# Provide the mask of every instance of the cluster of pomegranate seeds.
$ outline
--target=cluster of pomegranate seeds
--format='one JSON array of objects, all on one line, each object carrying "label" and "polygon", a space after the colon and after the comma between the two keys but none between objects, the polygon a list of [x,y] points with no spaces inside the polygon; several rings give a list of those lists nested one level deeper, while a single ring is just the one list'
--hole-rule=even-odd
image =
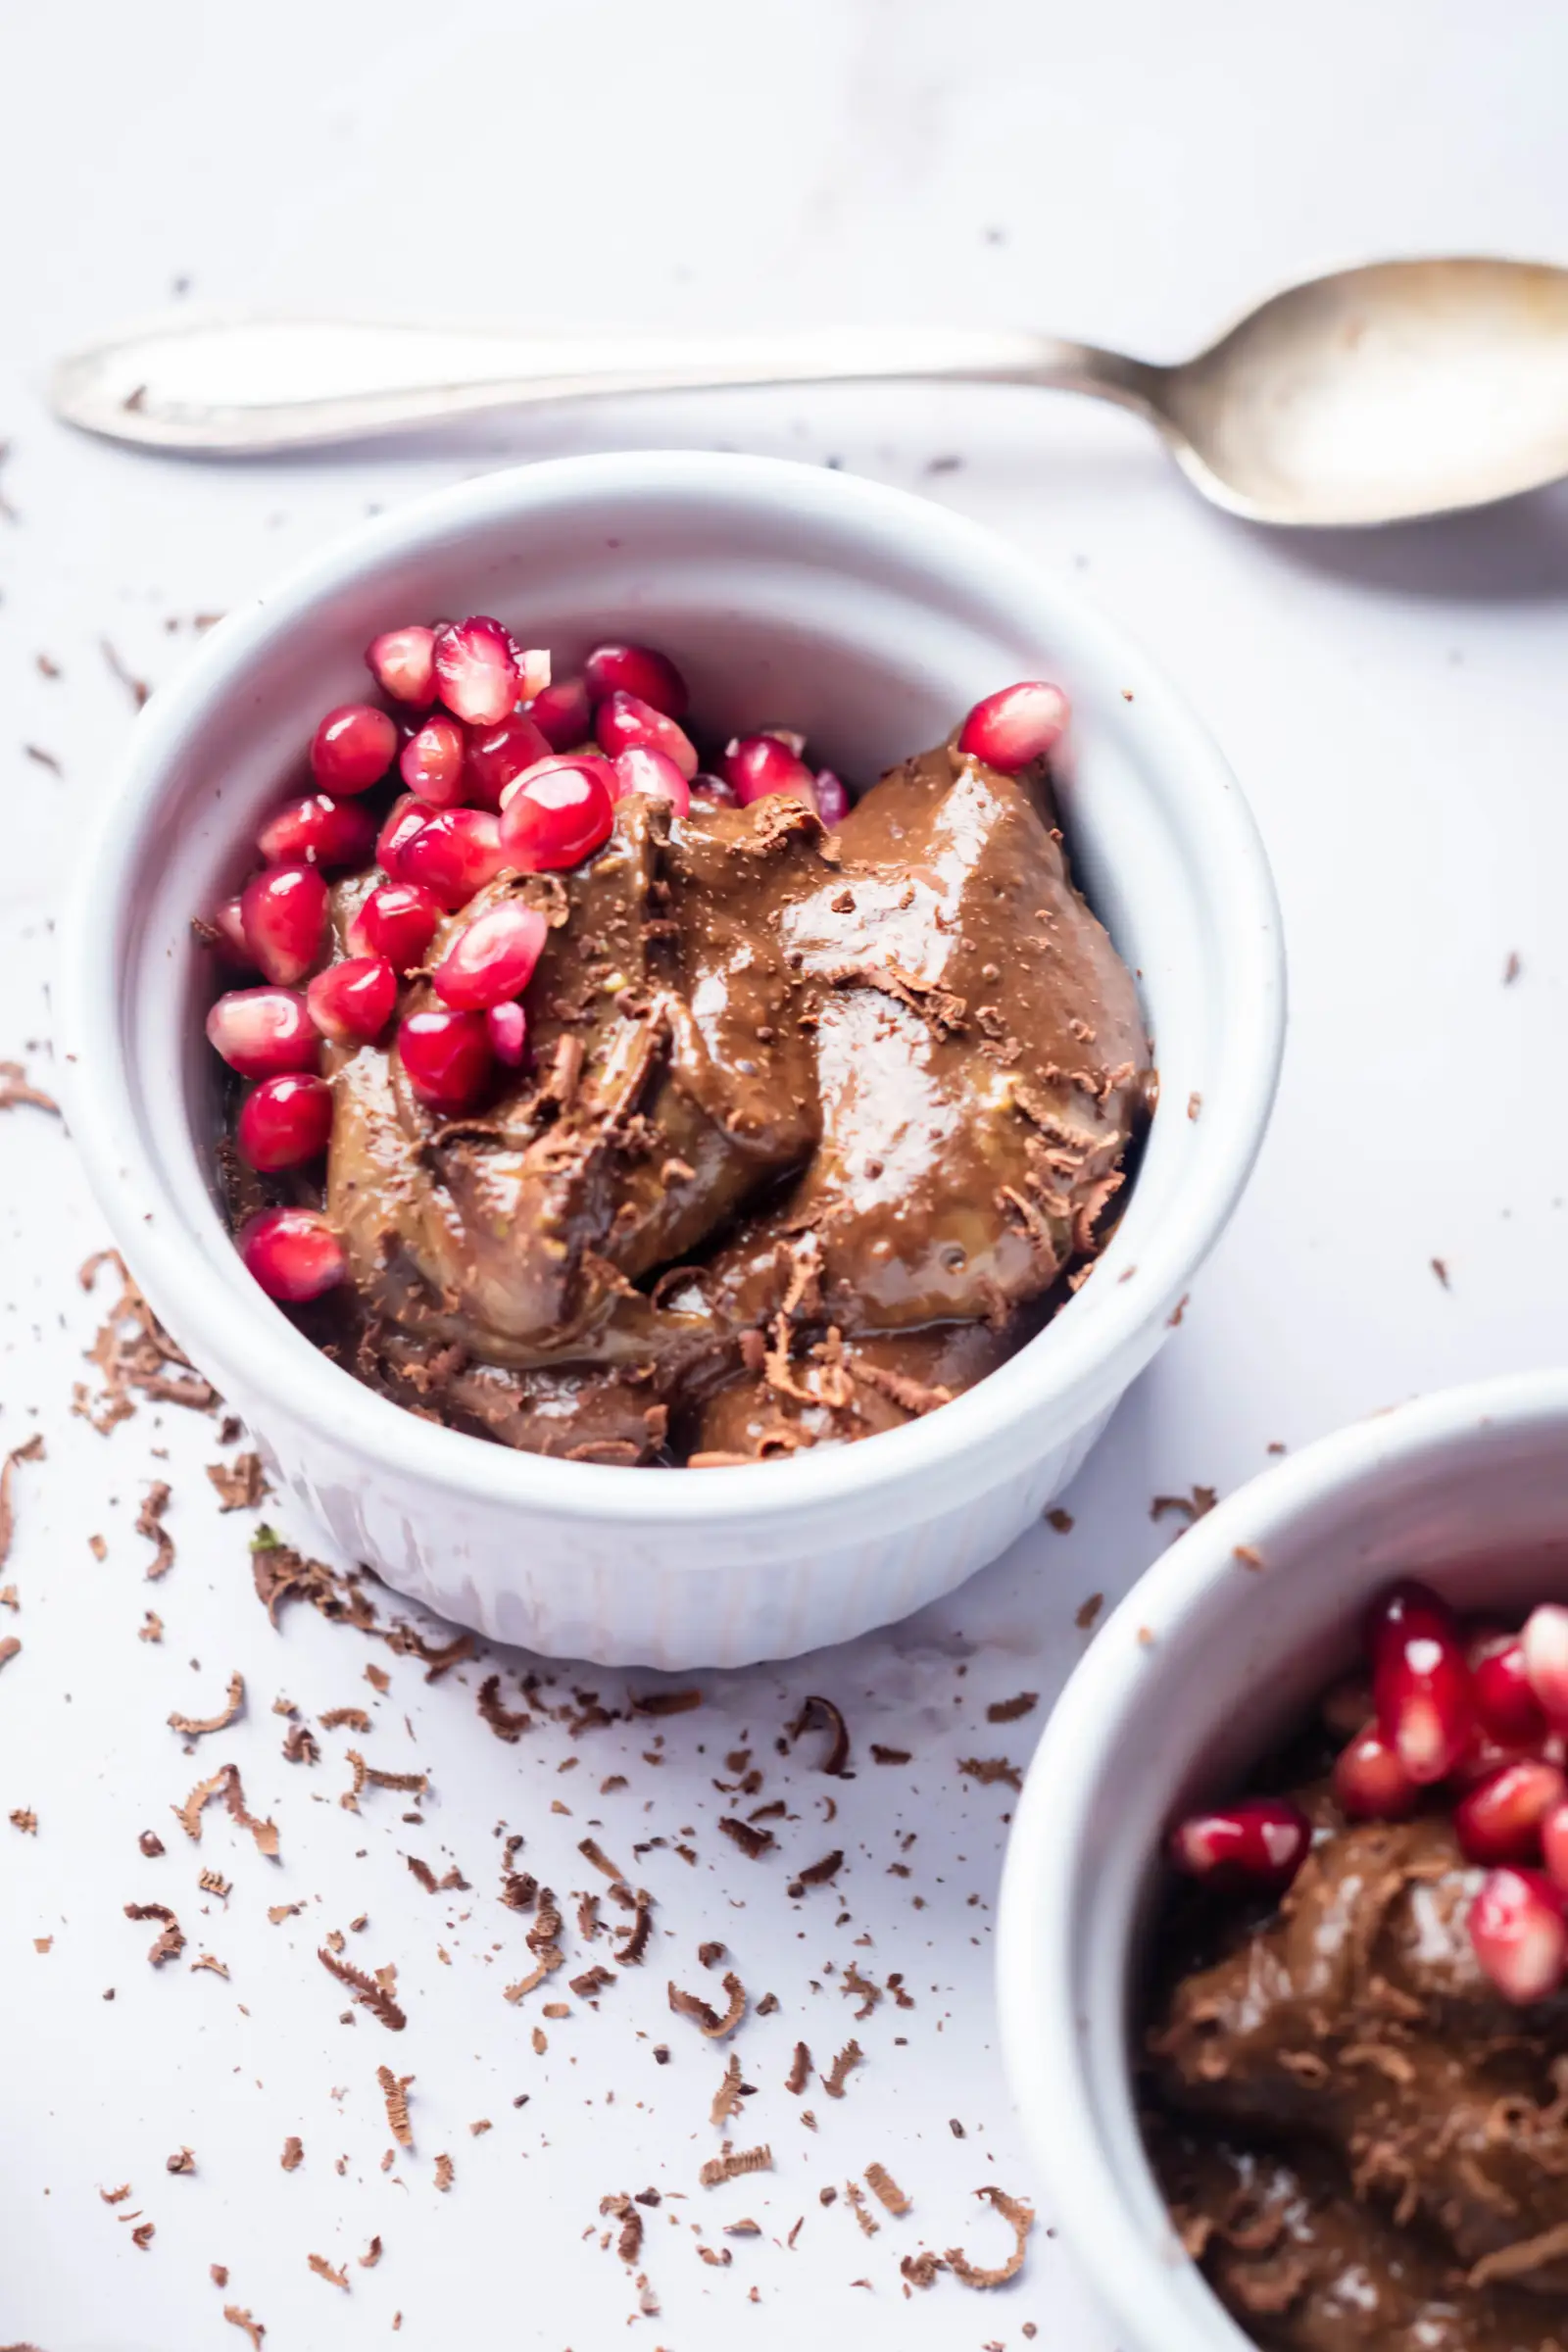
[{"label": "cluster of pomegranate seeds", "polygon": [[[257,836],[263,867],[210,917],[214,946],[238,977],[259,975],[268,985],[234,987],[213,1006],[206,1029],[216,1050],[241,1077],[257,1082],[238,1111],[235,1147],[253,1170],[278,1174],[318,1160],[330,1142],[333,1093],[318,1069],[321,1040],[347,1051],[389,1039],[411,1089],[435,1115],[453,1117],[477,1107],[501,1067],[522,1068],[530,1048],[522,999],[547,940],[545,917],[516,899],[496,905],[445,940],[433,970],[427,963],[438,930],[503,873],[549,874],[578,867],[611,837],[616,804],[633,793],[663,801],[675,818],[787,793],[836,826],[848,815],[852,798],[836,772],[808,765],[804,737],[779,728],[735,738],[708,772],[684,724],[691,699],[680,669],[659,649],[616,640],[594,647],[576,675],[553,679],[549,653],[521,647],[499,619],[481,615],[391,628],[371,641],[365,662],[389,709],[366,701],[337,705],[322,717],[308,748],[312,790],[281,806]],[[246,1263],[270,1297],[295,1301],[318,1296],[346,1274],[344,1254],[320,1215],[290,1207],[252,1220],[239,1244]],[[978,705],[963,724],[961,747],[1012,769],[1052,748],[1066,722],[1066,701],[1054,686],[1022,683]],[[367,871],[381,870],[348,924],[344,954],[333,940],[326,875]],[[413,978],[420,991],[400,1007],[400,985]]]},{"label": "cluster of pomegranate seeds", "polygon": [[[1442,1596],[1414,1580],[1403,1580],[1374,1601],[1363,1626],[1373,1713],[1338,1755],[1331,1780],[1335,1799],[1348,1820],[1402,1821],[1425,1805],[1447,1807],[1463,1857],[1486,1872],[1470,1908],[1467,1927],[1478,1964],[1503,1996],[1519,2005],[1541,2000],[1568,1980],[1568,1606],[1545,1602],[1521,1629],[1464,1626]],[[1278,1893],[1288,1886],[1310,1845],[1310,1826],[1297,1807],[1274,1799],[1247,1799],[1236,1805],[1183,1819],[1170,1836],[1171,1858],[1186,1874],[1221,1886]]]}]

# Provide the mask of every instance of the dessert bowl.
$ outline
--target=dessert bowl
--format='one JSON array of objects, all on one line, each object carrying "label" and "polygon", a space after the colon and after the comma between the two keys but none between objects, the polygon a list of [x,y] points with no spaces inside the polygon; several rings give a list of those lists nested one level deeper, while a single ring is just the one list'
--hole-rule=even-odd
[{"label": "dessert bowl", "polygon": [[[1069,1479],[1129,1383],[1150,1359],[1243,1188],[1265,1128],[1281,1048],[1285,1006],[1277,905],[1250,814],[1218,752],[1167,685],[1097,616],[980,528],[912,498],[833,472],[762,460],[665,453],[570,460],[491,475],[376,519],[214,628],[183,679],[148,704],[87,857],[64,941],[61,1038],[74,1129],[95,1193],[133,1274],[174,1336],[248,1420],[280,1483],[391,1586],[488,1635],[556,1654],[680,1668],[792,1654],[897,1618],[955,1585],[1004,1547]],[[791,720],[840,772],[864,780],[948,730],[975,698],[1013,676],[1057,677],[1074,701],[1073,745],[1056,780],[1077,879],[1138,978],[1162,1088],[1126,1211],[1092,1277],[1039,1336],[973,1389],[919,1423],[773,1465],[656,1472],[521,1454],[410,1414],[325,1359],[248,1278],[225,1229],[215,1171],[220,1090],[201,1022],[216,986],[189,920],[236,885],[260,816],[275,803],[322,708],[362,691],[364,647],[409,614],[480,610],[568,662],[614,631],[663,646],[719,730]]]},{"label": "dessert bowl", "polygon": [[1568,1593],[1568,1373],[1544,1372],[1478,1384],[1410,1402],[1324,1440],[1257,1479],[1199,1522],[1131,1591],[1074,1674],[1040,1741],[1011,1835],[1001,1906],[999,1978],[1005,2061],[1054,2221],[1116,2326],[1123,2352],[1242,2352],[1250,2342],[1184,2252],[1142,2143],[1131,2057],[1169,1825],[1194,1804],[1225,1799],[1308,1715],[1329,1685],[1355,1662],[1366,1604],[1402,1575],[1416,1576],[1457,1608],[1513,1623],[1535,1602]]}]

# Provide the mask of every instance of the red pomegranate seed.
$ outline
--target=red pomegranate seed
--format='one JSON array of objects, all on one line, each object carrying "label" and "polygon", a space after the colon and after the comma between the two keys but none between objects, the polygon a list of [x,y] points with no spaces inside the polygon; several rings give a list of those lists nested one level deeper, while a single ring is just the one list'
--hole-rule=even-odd
[{"label": "red pomegranate seed", "polygon": [[1375,1723],[1367,1724],[1339,1754],[1331,1777],[1334,1794],[1343,1812],[1351,1820],[1377,1819],[1395,1821],[1406,1819],[1419,1802],[1420,1790],[1410,1779],[1394,1747],[1386,1740]]},{"label": "red pomegranate seed", "polygon": [[241,898],[243,928],[253,958],[268,979],[284,986],[296,986],[320,958],[329,897],[322,876],[312,866],[293,864],[270,867],[247,884]]},{"label": "red pomegranate seed", "polygon": [[422,962],[443,911],[441,903],[423,886],[398,881],[377,886],[367,898],[349,928],[349,944],[356,956],[384,957],[397,973],[416,970]]},{"label": "red pomegranate seed", "polygon": [[263,1078],[286,1072],[315,1071],[318,1062],[319,1037],[309,1015],[306,997],[298,991],[275,986],[230,992],[219,998],[209,1011],[205,1028],[208,1039],[222,1058],[244,1078]]},{"label": "red pomegranate seed", "polygon": [[762,798],[783,793],[799,799],[811,808],[816,806],[812,775],[802,760],[776,734],[760,733],[731,740],[723,756],[721,773],[743,808]]},{"label": "red pomegranate seed", "polygon": [[823,768],[816,771],[813,780],[814,799],[818,813],[824,826],[831,828],[843,822],[852,805],[847,788],[834,771]]},{"label": "red pomegranate seed", "polygon": [[400,878],[423,886],[450,911],[461,907],[501,869],[502,854],[497,816],[487,811],[454,808],[434,814],[400,852]]},{"label": "red pomegranate seed", "polygon": [[577,760],[554,759],[532,769],[508,788],[500,819],[502,854],[505,862],[525,873],[558,870],[577,866],[606,841],[613,824],[612,770],[608,762],[589,755]]},{"label": "red pomegranate seed", "polygon": [[404,746],[399,758],[399,773],[412,794],[427,808],[445,808],[456,805],[464,798],[466,740],[461,726],[451,717],[436,715],[427,719]]},{"label": "red pomegranate seed", "polygon": [[482,1094],[490,1074],[492,1055],[485,1016],[476,1011],[434,1007],[406,1017],[397,1033],[398,1051],[412,1088],[420,1101],[432,1109],[454,1114],[471,1106]]},{"label": "red pomegranate seed", "polygon": [[1489,1872],[1471,1907],[1468,1926],[1477,1960],[1489,1980],[1509,2001],[1526,2006],[1557,1990],[1568,1968],[1568,1926],[1561,1893],[1542,1873],[1503,1866]]},{"label": "red pomegranate seed", "polygon": [[313,777],[324,792],[352,795],[369,788],[386,774],[397,753],[396,724],[385,712],[366,704],[347,704],[331,710],[319,723],[309,751]]},{"label": "red pomegranate seed", "polygon": [[240,897],[236,896],[220,903],[214,910],[210,921],[219,936],[216,943],[223,959],[237,970],[248,971],[256,969],[254,959],[244,933],[242,903]]},{"label": "red pomegranate seed", "polygon": [[434,631],[427,627],[413,625],[380,634],[367,650],[366,662],[382,690],[395,701],[424,707],[434,699]]},{"label": "red pomegranate seed", "polygon": [[271,818],[258,836],[258,846],[269,864],[299,862],[331,871],[364,865],[371,857],[376,835],[375,820],[362,803],[317,793],[288,804]]},{"label": "red pomegranate seed", "polygon": [[1533,1692],[1553,1727],[1568,1732],[1568,1605],[1549,1603],[1537,1607],[1526,1622],[1521,1639],[1525,1670]]},{"label": "red pomegranate seed", "polygon": [[630,748],[644,746],[663,752],[689,782],[699,765],[697,751],[681,728],[651,704],[631,694],[616,691],[597,706],[594,720],[595,737],[602,751],[612,757]]},{"label": "red pomegranate seed", "polygon": [[433,988],[446,1004],[460,1010],[486,1010],[521,994],[531,977],[548,935],[548,925],[540,910],[515,900],[492,906],[466,926],[431,976]]},{"label": "red pomegranate seed", "polygon": [[1242,1800],[1231,1806],[1191,1816],[1177,1826],[1170,1838],[1171,1857],[1180,1870],[1216,1887],[1282,1891],[1292,1883],[1311,1843],[1311,1826],[1303,1811],[1288,1800],[1258,1797]]},{"label": "red pomegranate seed", "polygon": [[1380,1727],[1396,1750],[1408,1776],[1422,1786],[1444,1779],[1465,1753],[1475,1728],[1470,1679],[1457,1623],[1447,1605],[1425,1587],[1407,1580],[1375,1601],[1366,1621],[1367,1643],[1373,1666],[1374,1700]]},{"label": "red pomegranate seed", "polygon": [[551,685],[552,658],[548,649],[519,649],[514,639],[512,651],[519,671],[519,700],[525,704],[530,703]]},{"label": "red pomegranate seed", "polygon": [[724,778],[708,771],[700,771],[691,779],[690,792],[692,801],[710,808],[724,808],[738,806],[735,791]]},{"label": "red pomegranate seed", "polygon": [[640,792],[670,802],[675,815],[684,817],[690,811],[691,788],[675,763],[663,753],[651,747],[638,745],[618,754],[612,763],[615,780],[613,795],[617,801],[627,793]]},{"label": "red pomegranate seed", "polygon": [[1547,1737],[1548,1723],[1528,1679],[1522,1642],[1511,1635],[1503,1644],[1472,1663],[1472,1692],[1476,1715],[1484,1731],[1502,1745],[1528,1748]]},{"label": "red pomegranate seed", "polygon": [[[330,965],[311,980],[306,993],[311,1017],[322,1035],[340,1044],[370,1043],[382,1033],[396,1005],[397,980],[392,964],[383,955],[353,956]],[[437,910],[431,908],[432,926]]]},{"label": "red pomegranate seed", "polygon": [[1564,1895],[1568,1897],[1568,1803],[1551,1812],[1542,1826],[1542,1845],[1547,1873],[1553,1884]]},{"label": "red pomegranate seed", "polygon": [[1473,1862],[1491,1864],[1531,1862],[1540,1855],[1542,1827],[1548,1814],[1568,1799],[1568,1778],[1553,1764],[1538,1760],[1521,1760],[1503,1766],[1464,1795],[1454,1809],[1454,1827],[1462,1852]]},{"label": "red pomegranate seed", "polygon": [[689,706],[688,690],[680,672],[664,655],[649,647],[606,642],[593,650],[584,663],[584,680],[590,700],[597,705],[619,691],[629,694],[672,720],[682,719]]},{"label": "red pomegranate seed", "polygon": [[1068,699],[1059,687],[1044,681],[1026,681],[999,690],[976,704],[966,716],[958,737],[958,750],[1004,773],[1014,773],[1053,751],[1065,731],[1071,714]]},{"label": "red pomegranate seed", "polygon": [[412,794],[406,794],[397,801],[382,826],[376,842],[376,860],[391,879],[400,881],[402,855],[408,844],[429,819],[430,812],[426,805]]},{"label": "red pomegranate seed", "polygon": [[1521,1761],[1540,1760],[1512,1743],[1499,1742],[1478,1727],[1446,1777],[1450,1789],[1457,1797],[1475,1788],[1504,1767]]},{"label": "red pomegranate seed", "polygon": [[318,1156],[325,1148],[331,1133],[333,1103],[331,1087],[320,1077],[306,1073],[291,1073],[269,1078],[257,1086],[241,1104],[234,1136],[238,1152],[250,1167],[262,1173],[291,1168]]},{"label": "red pomegranate seed", "polygon": [[514,1002],[490,1006],[486,1012],[486,1028],[492,1050],[497,1059],[509,1067],[519,1067],[527,1056],[527,1023],[523,1007]]},{"label": "red pomegranate seed", "polygon": [[475,725],[495,725],[513,709],[517,700],[521,682],[510,635],[497,620],[479,614],[436,631],[433,665],[440,699],[459,718]]},{"label": "red pomegranate seed", "polygon": [[280,1301],[303,1302],[324,1294],[343,1280],[348,1267],[341,1244],[319,1213],[300,1208],[286,1207],[265,1211],[248,1221],[239,1237],[240,1254],[249,1272],[268,1296]]},{"label": "red pomegranate seed", "polygon": [[528,703],[526,714],[539,729],[552,750],[559,753],[576,749],[591,738],[593,731],[593,712],[586,683],[581,677],[572,677],[549,684]]},{"label": "red pomegranate seed", "polygon": [[528,768],[551,756],[551,743],[529,716],[521,712],[509,713],[496,727],[470,735],[466,746],[467,774],[474,804],[498,812],[506,787]]}]

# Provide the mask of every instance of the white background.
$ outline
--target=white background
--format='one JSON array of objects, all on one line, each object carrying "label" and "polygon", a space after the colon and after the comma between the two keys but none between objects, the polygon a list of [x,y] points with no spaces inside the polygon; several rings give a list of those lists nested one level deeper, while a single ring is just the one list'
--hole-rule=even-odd
[{"label": "white background", "polygon": [[[1059,0],[667,0],[666,6],[102,6],[15,13],[7,31],[1,431],[12,443],[0,538],[5,972],[0,1045],[49,1085],[49,917],[130,718],[99,640],[156,683],[189,657],[192,614],[219,611],[372,508],[515,457],[611,446],[731,446],[842,464],[960,507],[1070,578],[1151,647],[1215,729],[1261,819],[1285,902],[1294,1011],[1283,1092],[1257,1177],[1187,1317],[1070,1495],[1072,1533],[1045,1530],[929,1617],[807,1665],[703,1681],[707,1705],[669,1723],[657,1768],[647,1723],[500,1745],[477,1720],[472,1666],[428,1689],[416,1664],[299,1613],[273,1636],[249,1590],[243,1514],[219,1519],[198,1465],[218,1457],[212,1424],[148,1409],[105,1440],[67,1408],[100,1311],[74,1275],[102,1233],[58,1126],[29,1109],[2,1120],[0,1442],[47,1432],[48,1459],[19,1472],[17,1656],[0,1676],[0,2333],[56,2352],[232,2352],[225,2299],[265,2321],[267,2352],[398,2340],[566,2347],[1002,2346],[1111,2352],[1041,2219],[1020,2284],[986,2298],[948,2278],[906,2299],[898,2258],[924,2245],[998,2261],[1007,2234],[970,2192],[1031,2185],[991,2025],[991,1930],[1009,1789],[963,1779],[960,1757],[1026,1759],[1045,1711],[999,1729],[985,1703],[1060,1683],[1090,1592],[1119,1592],[1171,1535],[1150,1498],[1200,1481],[1228,1491],[1265,1466],[1266,1451],[1444,1381],[1561,1358],[1567,1301],[1562,871],[1568,853],[1568,503],[1563,496],[1385,537],[1270,538],[1201,508],[1132,418],[1038,394],[956,390],[715,396],[486,423],[445,443],[270,466],[175,465],[120,454],[53,427],[40,400],[51,355],[189,286],[192,300],[581,324],[917,320],[1037,324],[1161,356],[1183,353],[1277,280],[1364,255],[1469,248],[1568,259],[1561,107],[1568,32],[1547,0],[1059,5]],[[593,1822],[618,1860],[638,1838],[695,1831],[696,1867],[660,1848],[636,1866],[662,1906],[649,1965],[529,2044],[540,2001],[508,2007],[525,1923],[497,1905],[500,1822],[526,1836],[521,1861],[564,1893],[593,1880],[574,1847]],[[707,1936],[781,2010],[742,2029],[743,2142],[770,2141],[774,2173],[703,2192],[720,2057],[663,2004],[666,1979],[696,1986]],[[374,1706],[369,1760],[433,1776],[421,1828],[386,1793],[345,1813],[344,1732],[314,1770],[281,1761],[275,1696]],[[838,1981],[849,1960],[912,1991],[858,2028],[868,2061],[810,2134],[782,2082],[797,2034],[826,2061],[853,2026]],[[363,1912],[358,1958],[398,1965],[409,2030],[348,2025],[314,1946]],[[791,1806],[777,1852],[753,1864],[714,1833],[725,1751],[742,1743]],[[169,1814],[198,1774],[231,1758],[282,1836],[275,1866],[215,1808],[198,1855]],[[772,1749],[802,1693],[835,1693],[854,1728],[858,1777],[839,1786]],[[600,2196],[657,2184],[644,2259],[662,2316],[637,2319],[631,2277],[598,2239]],[[176,1566],[155,1590],[131,1521],[152,1476],[172,1478]],[[415,2076],[416,2150],[383,2176],[379,2062]],[[213,1709],[235,1667],[250,1687],[247,1716],[188,1757],[165,1715]],[[914,2207],[862,2238],[841,2189],[879,2160]],[[191,1941],[180,1963],[154,1973],[126,1901],[172,1902]],[[840,1842],[840,1887],[792,1904],[787,1875]],[[461,1862],[472,1893],[425,1895],[399,1857]],[[351,2264],[347,2296],[308,2271],[308,2252]],[[234,1882],[226,1908],[196,1888],[204,1862]],[[915,1751],[908,1768],[872,1765],[870,1739]],[[146,2253],[116,2217],[131,2209],[157,2224]],[[394,1684],[378,1704],[362,1669],[385,1657]],[[618,1707],[624,1678],[577,1678]]]}]

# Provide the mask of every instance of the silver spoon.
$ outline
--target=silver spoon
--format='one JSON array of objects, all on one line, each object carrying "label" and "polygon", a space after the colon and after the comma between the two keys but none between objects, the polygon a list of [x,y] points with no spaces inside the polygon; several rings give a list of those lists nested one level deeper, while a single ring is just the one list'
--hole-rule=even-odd
[{"label": "silver spoon", "polygon": [[53,408],[67,421],[124,443],[180,454],[258,455],[352,439],[514,406],[599,394],[738,385],[915,378],[1020,383],[1091,393],[1144,414],[1203,495],[1244,517],[1285,525],[1375,524],[1482,505],[1568,474],[1568,270],[1503,260],[1454,259],[1372,264],[1278,293],[1193,361],[1168,367],[1025,332],[863,327],[759,335],[521,333],[179,314],[65,359],[52,379]]}]

